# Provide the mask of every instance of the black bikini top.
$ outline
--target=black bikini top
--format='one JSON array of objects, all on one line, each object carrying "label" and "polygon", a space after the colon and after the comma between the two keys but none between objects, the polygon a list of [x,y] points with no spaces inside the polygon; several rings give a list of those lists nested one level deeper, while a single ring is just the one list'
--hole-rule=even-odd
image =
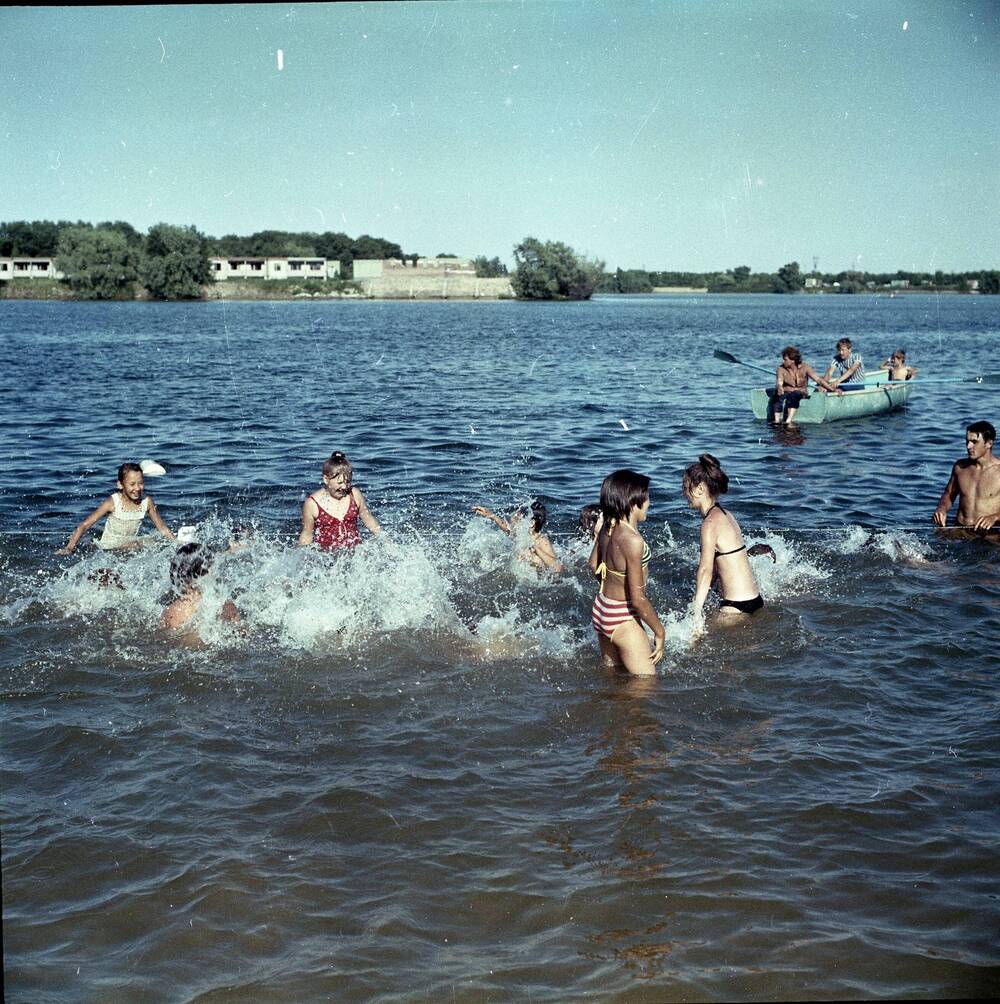
[{"label": "black bikini top", "polygon": [[[747,549],[745,543],[738,548],[723,552],[716,550],[715,555],[716,557],[730,555]],[[723,507],[717,503],[714,503],[706,512],[703,517],[703,521],[713,509],[718,508],[721,512],[726,513]]]}]

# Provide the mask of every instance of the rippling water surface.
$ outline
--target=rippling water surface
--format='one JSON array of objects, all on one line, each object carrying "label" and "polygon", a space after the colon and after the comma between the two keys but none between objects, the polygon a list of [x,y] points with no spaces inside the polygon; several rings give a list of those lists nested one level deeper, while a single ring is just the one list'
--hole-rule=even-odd
[{"label": "rippling water surface", "polygon": [[[902,344],[925,378],[992,369],[1000,343],[1000,297],[614,297],[581,304],[429,303],[0,304],[0,335],[8,378],[0,406],[0,564],[3,922],[6,999],[28,1001],[694,1000],[997,995],[1000,984],[998,877],[1000,546],[937,536],[928,524],[970,420],[1000,418],[995,390],[926,382],[898,414],[786,432],[755,422],[748,407],[752,371],[712,359],[714,347],[770,369],[790,342],[821,370],[840,336],[852,336],[871,364]],[[627,464],[652,476],[650,595],[668,627],[668,653],[653,684],[612,677],[600,670],[588,612],[594,589],[572,529],[608,471]],[[52,553],[112,488],[118,463],[149,457],[168,470],[146,484],[171,528],[193,523],[202,539],[224,545],[234,524],[255,527],[250,547],[220,559],[207,584],[200,644],[182,646],[159,629],[173,545],[157,539],[132,558],[101,554],[88,542],[70,559]],[[679,495],[681,469],[708,449],[733,477],[727,502],[751,540],[771,543],[778,560],[753,559],[768,606],[749,627],[691,643],[684,611],[693,589],[699,526]],[[293,548],[301,506],[331,449],[344,449],[386,535],[335,562]],[[567,574],[550,580],[513,560],[507,538],[469,511],[477,503],[502,511],[540,497]],[[247,630],[235,633],[213,618],[226,598],[236,601]],[[88,575],[112,563],[125,589],[103,588]]]}]

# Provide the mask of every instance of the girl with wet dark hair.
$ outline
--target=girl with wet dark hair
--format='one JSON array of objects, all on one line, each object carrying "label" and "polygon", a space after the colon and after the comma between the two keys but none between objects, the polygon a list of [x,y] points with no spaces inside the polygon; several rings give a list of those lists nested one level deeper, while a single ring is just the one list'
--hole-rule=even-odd
[{"label": "girl with wet dark hair", "polygon": [[[602,584],[592,606],[592,623],[597,633],[603,664],[609,668],[622,669],[634,675],[655,676],[655,665],[662,658],[666,632],[644,592],[651,552],[638,530],[638,524],[646,519],[649,507],[649,478],[625,468],[614,472],[603,480],[600,497],[602,522],[589,560],[591,570]],[[652,651],[643,623],[649,626],[654,636]]]},{"label": "girl with wet dark hair", "polygon": [[718,613],[721,623],[737,623],[748,620],[749,616],[764,605],[748,557],[741,530],[735,518],[719,504],[718,497],[728,491],[729,479],[716,458],[708,453],[699,456],[698,462],[687,467],[683,476],[683,492],[690,506],[702,513],[701,542],[701,556],[696,576],[696,588],[691,608],[698,632],[704,629],[703,608],[713,581],[717,576],[721,597]]}]

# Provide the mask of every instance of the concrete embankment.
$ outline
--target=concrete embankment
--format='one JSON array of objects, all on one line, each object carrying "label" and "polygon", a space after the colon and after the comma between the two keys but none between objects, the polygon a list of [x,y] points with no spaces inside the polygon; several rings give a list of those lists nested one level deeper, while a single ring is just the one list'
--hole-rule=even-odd
[{"label": "concrete embankment", "polygon": [[365,295],[371,298],[386,299],[513,299],[515,295],[510,279],[506,277],[492,278],[482,278],[466,275],[442,276],[428,276],[400,274],[357,280]]},{"label": "concrete embankment", "polygon": [[[443,300],[447,299],[482,300],[514,299],[515,295],[509,278],[478,278],[471,276],[384,276],[359,280],[339,288],[332,286],[315,290],[307,290],[296,284],[276,282],[228,280],[203,287],[201,300],[231,300],[272,301],[302,299],[388,299]],[[55,281],[40,279],[7,282],[0,289],[0,299],[71,300],[80,299],[68,287]],[[126,299],[149,300],[147,290],[140,289]]]}]

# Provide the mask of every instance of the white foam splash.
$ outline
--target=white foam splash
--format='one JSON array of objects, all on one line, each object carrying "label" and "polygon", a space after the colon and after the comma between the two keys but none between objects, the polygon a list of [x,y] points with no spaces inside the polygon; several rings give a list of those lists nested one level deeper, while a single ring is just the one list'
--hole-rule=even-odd
[{"label": "white foam splash", "polygon": [[[143,637],[166,646],[200,644],[212,648],[272,649],[313,654],[363,652],[382,646],[416,645],[434,661],[452,663],[536,656],[566,660],[577,655],[584,630],[575,611],[576,588],[569,588],[569,578],[553,577],[518,559],[510,539],[475,520],[461,536],[390,533],[366,540],[361,547],[331,555],[259,532],[237,549],[227,549],[232,529],[222,521],[209,519],[196,526],[198,540],[215,550],[211,571],[196,582],[203,599],[187,630],[174,635],[160,626],[161,614],[172,598],[169,569],[175,546],[154,536],[146,546],[131,554],[89,553],[41,579],[28,572],[14,574],[15,589],[0,608],[0,620],[15,623],[37,614],[36,604],[67,620],[71,630],[86,633],[95,621],[111,623],[121,644]],[[240,612],[241,624],[234,626],[219,617],[228,601]],[[483,603],[494,607],[485,617]],[[470,604],[478,613],[462,613]]]}]

